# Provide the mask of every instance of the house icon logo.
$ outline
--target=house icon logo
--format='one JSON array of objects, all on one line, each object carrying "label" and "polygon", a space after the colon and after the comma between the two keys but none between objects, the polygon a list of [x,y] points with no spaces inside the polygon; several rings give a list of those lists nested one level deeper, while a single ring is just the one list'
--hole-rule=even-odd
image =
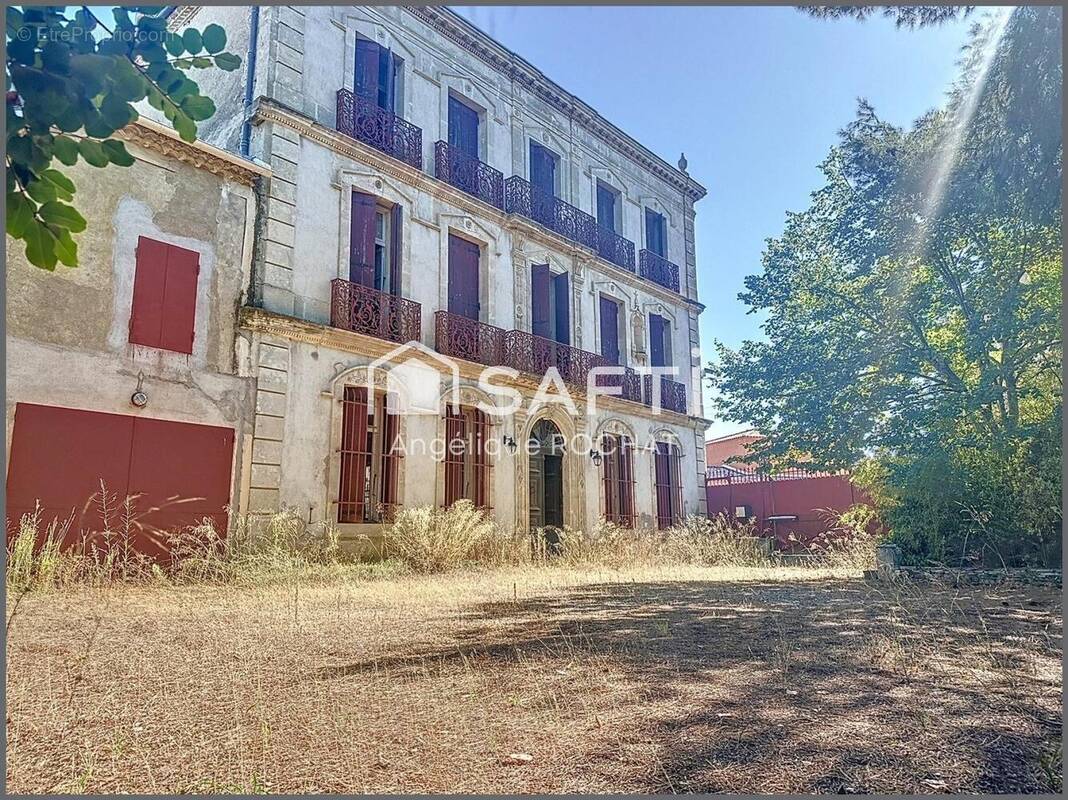
[{"label": "house icon logo", "polygon": [[394,348],[373,361],[367,367],[367,395],[372,398],[376,387],[381,388],[380,374],[385,373],[386,401],[388,413],[400,415],[441,414],[440,404],[443,372],[447,386],[448,405],[458,408],[460,403],[459,366],[454,360],[416,341],[410,341]]}]

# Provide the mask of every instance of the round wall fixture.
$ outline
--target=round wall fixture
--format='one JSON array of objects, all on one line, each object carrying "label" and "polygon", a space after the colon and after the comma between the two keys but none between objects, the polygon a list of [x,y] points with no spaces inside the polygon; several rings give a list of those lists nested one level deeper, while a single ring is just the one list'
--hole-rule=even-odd
[{"label": "round wall fixture", "polygon": [[144,373],[141,370],[138,375],[138,380],[136,388],[130,399],[131,404],[138,408],[142,408],[146,406],[148,402],[148,396],[143,390]]}]

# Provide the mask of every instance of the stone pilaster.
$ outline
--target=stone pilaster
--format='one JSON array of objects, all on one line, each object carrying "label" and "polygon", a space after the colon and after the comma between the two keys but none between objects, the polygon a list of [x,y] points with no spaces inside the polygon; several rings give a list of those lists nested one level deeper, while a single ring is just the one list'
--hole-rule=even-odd
[{"label": "stone pilaster", "polygon": [[281,466],[290,366],[290,344],[284,339],[264,338],[257,343],[253,358],[254,370],[257,381],[248,509],[250,515],[268,515],[280,509]]}]

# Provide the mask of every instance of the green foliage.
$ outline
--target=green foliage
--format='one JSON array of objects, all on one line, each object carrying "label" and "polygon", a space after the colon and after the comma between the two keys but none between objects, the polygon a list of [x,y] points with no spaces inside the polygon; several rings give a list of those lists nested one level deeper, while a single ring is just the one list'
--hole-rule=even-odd
[{"label": "green foliage", "polygon": [[936,25],[959,18],[966,17],[974,11],[975,6],[920,5],[912,6],[799,6],[800,10],[817,18],[835,19],[848,17],[863,21],[876,14],[880,14],[886,18],[894,20],[897,27],[915,28]]},{"label": "green foliage", "polygon": [[53,166],[53,159],[65,166],[74,166],[79,159],[94,167],[131,166],[134,161],[122,141],[109,137],[139,117],[134,104],[145,100],[165,116],[184,140],[195,141],[198,123],[214,115],[216,106],[187,74],[190,70],[216,68],[228,71],[239,68],[241,59],[225,51],[226,32],[213,23],[201,31],[190,29],[179,36],[166,30],[166,19],[156,16],[162,7],[116,7],[111,28],[100,21],[89,7],[26,6],[7,8],[6,114],[7,128],[7,234],[25,242],[28,261],[50,271],[59,263],[77,266],[77,247],[71,235],[85,230],[86,222],[73,205],[74,183]]},{"label": "green foliage", "polygon": [[1040,454],[1039,437],[1059,435],[1061,392],[1061,10],[1054,8],[1018,8],[1006,22],[1000,42],[992,39],[998,25],[977,26],[965,55],[962,77],[944,111],[930,112],[906,130],[886,123],[864,102],[822,165],[825,181],[807,210],[788,216],[783,235],[767,242],[761,274],[748,277],[741,299],[766,316],[764,342],[746,342],[736,351],[717,344],[718,361],[707,371],[719,393],[718,410],[726,418],[750,424],[769,436],[756,455],[766,462],[784,464],[806,453],[826,467],[850,467],[867,455],[882,463],[881,484],[895,538],[904,537],[913,556],[956,557],[965,551],[964,538],[985,537],[1024,559],[1007,541],[1028,541],[1031,555],[1046,553],[1051,519],[1060,520],[1059,443],[1055,460]]}]

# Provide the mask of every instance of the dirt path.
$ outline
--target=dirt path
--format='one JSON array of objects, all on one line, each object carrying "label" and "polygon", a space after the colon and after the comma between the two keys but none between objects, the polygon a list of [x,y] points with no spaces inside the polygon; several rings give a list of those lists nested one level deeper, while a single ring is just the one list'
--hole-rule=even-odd
[{"label": "dirt path", "polygon": [[1037,792],[1060,788],[1061,616],[1059,592],[996,589],[886,588],[848,579],[812,580],[812,573],[685,571],[588,574],[542,571],[321,587],[125,589],[26,597],[12,626],[8,653],[7,787],[10,792],[438,792]]}]

